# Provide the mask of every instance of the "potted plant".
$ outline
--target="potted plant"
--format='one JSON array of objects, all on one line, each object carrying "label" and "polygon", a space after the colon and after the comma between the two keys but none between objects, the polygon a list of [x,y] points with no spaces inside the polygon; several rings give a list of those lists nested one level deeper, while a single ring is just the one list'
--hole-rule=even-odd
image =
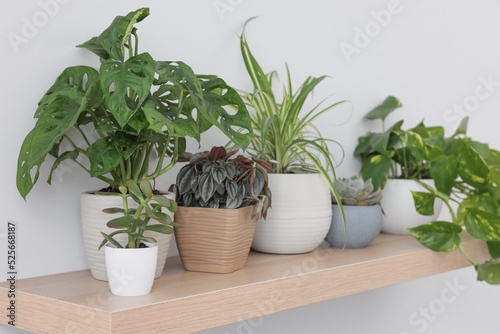
[{"label": "potted plant", "polygon": [[[470,263],[475,266],[478,274],[478,280],[487,282],[491,284],[500,284],[500,152],[490,148],[488,144],[475,141],[468,137],[466,133],[468,118],[465,118],[453,136],[447,138],[445,148],[439,160],[439,168],[436,167],[432,176],[436,184],[435,188],[426,185],[426,192],[413,192],[416,209],[423,215],[432,213],[434,201],[442,200],[450,211],[451,221],[434,221],[409,229],[420,243],[436,252],[449,252],[459,248]],[[485,241],[491,256],[490,260],[480,263],[470,257],[462,246],[460,236],[465,230],[473,237]]]},{"label": "potted plant", "polygon": [[184,155],[190,162],[179,171],[174,188],[178,209],[174,219],[183,226],[175,229],[176,240],[182,262],[186,270],[219,273],[228,273],[240,269],[245,265],[253,238],[256,220],[259,216],[266,217],[267,210],[271,202],[271,192],[268,186],[267,171],[272,171],[271,167],[265,161],[258,159],[249,159],[239,154],[236,158],[231,158],[237,151],[228,152],[222,147],[215,147],[210,151]]},{"label": "potted plant", "polygon": [[266,74],[252,54],[246,41],[244,28],[240,38],[241,51],[245,65],[254,87],[254,92],[242,94],[247,103],[254,111],[251,115],[254,135],[247,151],[254,157],[269,161],[275,173],[269,174],[269,183],[273,193],[273,207],[269,210],[266,222],[258,219],[252,248],[261,252],[284,254],[305,253],[314,250],[325,238],[331,223],[331,199],[330,190],[338,198],[333,182],[328,173],[332,172],[335,180],[333,157],[328,147],[329,143],[339,143],[323,137],[314,125],[315,119],[347,101],[339,102],[322,108],[321,103],[306,113],[303,109],[304,103],[315,87],[323,81],[325,77],[308,77],[298,90],[293,91],[290,73],[287,66],[288,81],[284,88],[282,102],[277,101],[272,85],[275,72]]},{"label": "potted plant", "polygon": [[369,133],[358,138],[358,144],[353,155],[361,157],[362,161],[361,171],[364,179],[371,179],[375,188],[384,188],[384,194],[381,204],[384,213],[382,231],[386,233],[399,234],[409,234],[408,229],[429,222],[437,218],[441,210],[442,202],[437,200],[431,217],[422,216],[415,210],[411,191],[424,191],[425,189],[422,183],[433,187],[434,183],[431,177],[434,170],[439,168],[439,158],[445,144],[443,127],[426,127],[422,122],[412,129],[406,130],[402,129],[403,121],[399,121],[386,130],[385,118],[403,104],[396,98],[390,95],[383,102],[368,113],[365,118],[371,120],[381,120],[382,126],[382,133]]},{"label": "potted plant", "polygon": [[326,239],[333,247],[344,248],[363,248],[369,245],[380,233],[382,226],[382,211],[379,204],[382,197],[381,189],[374,190],[371,179],[364,181],[360,176],[353,176],[349,178],[341,178],[336,181],[335,186],[338,192],[342,202],[345,215],[345,226],[338,209],[338,204],[335,198],[333,198],[332,223]]},{"label": "potted plant", "polygon": [[[101,64],[99,70],[85,65],[66,68],[53,85],[41,99],[35,115],[37,122],[22,144],[18,162],[17,186],[24,199],[38,179],[40,167],[50,154],[55,158],[48,180],[50,184],[52,174],[64,160],[72,160],[93,177],[99,178],[108,185],[107,190],[118,195],[120,186],[125,186],[128,179],[138,182],[143,179],[153,180],[173,167],[177,160],[179,153],[185,150],[186,138],[191,137],[200,140],[200,134],[214,125],[242,147],[248,146],[252,130],[248,113],[244,103],[237,92],[216,76],[196,75],[188,65],[179,61],[155,61],[148,52],[139,53],[137,29],[135,25],[149,15],[149,8],[142,8],[123,16],[117,16],[110,26],[99,35],[78,46],[87,49],[98,56]],[[96,251],[100,241],[100,231],[108,218],[100,212],[108,206],[114,206],[121,201],[120,196],[106,198],[112,203],[101,203],[101,197],[94,195],[95,191],[82,194],[82,221],[87,254],[93,276],[98,279],[106,280],[103,252]],[[160,255],[157,275],[161,274],[168,249],[169,239],[163,242],[159,239]],[[224,110],[227,105],[235,108],[237,112],[229,113]]]},{"label": "potted plant", "polygon": [[[123,207],[106,208],[103,213],[110,214],[118,213],[122,216],[110,220],[106,225],[115,231],[111,233],[100,232],[104,238],[98,249],[105,247],[105,259],[109,285],[112,293],[119,296],[137,296],[149,294],[154,281],[157,262],[158,248],[156,239],[145,236],[144,232],[149,231],[169,235],[173,233],[173,226],[176,225],[167,214],[161,212],[161,208],[164,207],[175,213],[177,206],[174,201],[163,196],[155,193],[149,180],[144,179],[138,184],[133,180],[126,180],[127,187],[121,185],[119,189]],[[130,208],[128,204],[129,197],[138,204],[137,209]],[[115,236],[124,234],[128,239],[123,242],[116,241]],[[102,192],[101,195],[109,195],[109,192]],[[157,224],[149,224],[153,219]]]}]

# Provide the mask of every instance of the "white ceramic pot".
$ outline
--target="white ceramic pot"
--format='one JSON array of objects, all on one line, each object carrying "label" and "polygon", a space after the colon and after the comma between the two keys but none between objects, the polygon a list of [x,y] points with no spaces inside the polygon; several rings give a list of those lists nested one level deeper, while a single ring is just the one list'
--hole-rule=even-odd
[{"label": "white ceramic pot", "polygon": [[[437,198],[434,205],[434,215],[430,216],[421,215],[416,211],[413,198],[411,191],[424,192],[428,192],[425,188],[414,180],[398,179],[389,179],[383,191],[383,197],[381,201],[381,205],[384,213],[382,228],[382,232],[391,234],[408,235],[412,234],[406,229],[415,227],[436,220],[440,213],[443,202]],[[420,180],[429,186],[434,187],[434,181],[430,179]]]},{"label": "white ceramic pot", "polygon": [[[97,195],[91,192],[81,193],[81,214],[83,235],[86,253],[92,275],[96,279],[106,281],[108,280],[106,270],[104,254],[104,248],[97,250],[103,239],[100,232],[110,233],[117,230],[108,228],[105,224],[111,219],[120,217],[123,214],[106,214],[102,212],[103,209],[114,207],[123,207],[123,202],[121,196],[107,196]],[[158,261],[156,269],[155,278],[160,277],[163,271],[169,248],[172,235],[168,235],[147,231],[143,235],[155,238],[158,243]],[[126,234],[119,234],[114,238],[119,242],[128,240]],[[129,205],[136,208],[138,205],[129,198]],[[163,211],[168,214],[173,220],[174,214],[167,210]],[[175,196],[171,193],[164,195],[173,200]]]},{"label": "white ceramic pot", "polygon": [[310,252],[317,248],[324,239],[330,227],[332,214],[330,188],[321,174],[269,174],[269,184],[272,194],[272,207],[268,210],[267,219],[259,219],[256,224],[256,228],[252,245],[253,250],[267,253],[284,254],[294,254]]},{"label": "white ceramic pot", "polygon": [[[108,281],[112,294],[119,296],[142,296],[150,293],[154,282],[158,253],[158,248],[157,244],[145,243],[148,247],[144,248],[117,248],[113,245],[108,243],[105,247],[105,259]],[[121,243],[124,245],[127,243]]]}]

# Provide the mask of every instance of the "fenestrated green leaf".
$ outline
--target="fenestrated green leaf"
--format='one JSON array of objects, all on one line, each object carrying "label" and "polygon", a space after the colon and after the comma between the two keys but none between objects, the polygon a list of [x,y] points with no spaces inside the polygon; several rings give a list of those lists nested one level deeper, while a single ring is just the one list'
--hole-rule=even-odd
[{"label": "fenestrated green leaf", "polygon": [[485,162],[479,154],[475,152],[471,146],[464,140],[461,140],[460,147],[460,151],[458,155],[458,160],[459,174],[463,181],[475,187],[479,187],[485,184],[489,180],[490,176],[490,171],[488,167]]},{"label": "fenestrated green leaf", "polygon": [[400,107],[402,107],[402,103],[396,98],[393,96],[388,96],[382,103],[370,111],[369,113],[365,115],[365,118],[371,120],[379,119],[383,120],[391,113],[395,110]]},{"label": "fenestrated green leaf", "polygon": [[208,202],[209,200],[214,194],[216,190],[216,186],[217,186],[211,174],[207,173],[208,174],[202,174],[200,181],[199,188],[200,193],[202,201]]},{"label": "fenestrated green leaf", "polygon": [[458,169],[457,160],[455,156],[445,156],[445,155],[434,161],[433,161],[430,167],[430,173],[432,178],[435,182],[436,189],[441,192],[449,196],[453,187],[455,181],[458,175]]},{"label": "fenestrated green leaf", "polygon": [[467,230],[470,234],[476,238],[487,241],[500,241],[500,216],[495,214],[475,209],[469,209],[465,217],[465,226]]},{"label": "fenestrated green leaf", "polygon": [[78,151],[66,151],[57,157],[52,166],[47,182],[51,185],[52,177],[52,176],[54,172],[60,164],[62,162],[67,159],[72,160],[76,160],[79,154]]},{"label": "fenestrated green leaf", "polygon": [[460,245],[461,241],[459,234],[463,231],[460,226],[452,223],[440,221],[433,222],[408,229],[421,244],[432,250],[440,252],[449,252],[455,250]]},{"label": "fenestrated green leaf", "polygon": [[140,107],[148,96],[154,79],[155,70],[154,69],[154,61],[148,53],[143,53],[128,59],[125,63],[112,60],[103,61],[100,68],[101,87],[105,95],[105,102],[106,106],[113,115],[120,126],[123,128]]},{"label": "fenestrated green leaf", "polygon": [[[220,78],[202,82],[203,95],[205,103],[205,110],[198,110],[206,119],[216,126],[238,146],[244,150],[249,145],[253,131],[251,125],[251,120],[245,104],[237,92]],[[236,112],[228,113],[223,107],[229,107],[234,108]]]},{"label": "fenestrated green leaf", "polygon": [[478,274],[478,281],[485,281],[490,284],[500,284],[500,260],[495,260],[491,261],[488,261],[484,263],[475,266]]},{"label": "fenestrated green leaf", "polygon": [[[38,179],[40,166],[44,161],[46,156],[51,150],[54,144],[58,143],[61,139],[73,126],[77,120],[80,114],[86,107],[85,97],[82,97],[79,103],[65,96],[59,96],[46,107],[37,122],[34,128],[26,137],[22,144],[19,156],[17,170],[17,188],[24,199]],[[36,168],[35,176],[32,178],[31,173],[34,168]]]},{"label": "fenestrated green leaf", "polygon": [[88,147],[87,152],[91,166],[90,167],[91,176],[93,177],[102,175],[107,173],[115,169],[119,164],[121,159],[121,155],[116,149],[114,145],[109,138],[103,137],[94,142],[91,146]]},{"label": "fenestrated green leaf", "polygon": [[109,221],[106,225],[110,228],[127,228],[132,224],[134,223],[134,217],[132,216],[124,216],[122,217],[116,218]]},{"label": "fenestrated green leaf", "polygon": [[159,224],[155,224],[157,225],[147,225],[145,228],[145,230],[152,231],[164,234],[171,234],[174,232],[173,228],[167,225]]},{"label": "fenestrated green leaf", "polygon": [[113,21],[111,25],[98,36],[78,46],[79,47],[85,48],[96,54],[103,59],[107,59],[111,58],[117,60],[124,61],[124,45],[128,43],[129,38],[134,28],[134,24],[141,21],[149,15],[149,8],[142,8],[131,12],[124,16],[117,16]]},{"label": "fenestrated green leaf", "polygon": [[492,258],[497,259],[499,259],[500,257],[500,242],[498,241],[487,241],[487,246],[490,254]]},{"label": "fenestrated green leaf", "polygon": [[434,209],[435,195],[431,193],[427,192],[417,192],[411,191],[413,196],[415,207],[417,212],[422,215],[430,216],[434,214]]},{"label": "fenestrated green leaf", "polygon": [[[44,95],[39,102],[38,107],[35,113],[35,118],[39,118],[47,107],[55,100],[62,95],[75,103],[80,104],[83,102],[82,98],[87,97],[85,101],[90,107],[101,103],[103,96],[102,92],[92,90],[94,82],[98,87],[99,74],[95,69],[87,66],[73,66],[65,69],[58,77],[55,82]],[[97,98],[97,101],[89,101],[94,99]]]},{"label": "fenestrated green leaf", "polygon": [[187,136],[196,138],[199,137],[196,124],[194,120],[187,118],[178,118],[170,119],[165,115],[156,109],[154,101],[148,101],[145,105],[144,110],[144,114],[146,118],[149,123],[149,128],[154,131],[161,134],[167,134],[171,136],[179,137],[183,137]]},{"label": "fenestrated green leaf", "polygon": [[362,168],[363,178],[366,180],[371,178],[374,189],[383,188],[387,182],[388,176],[388,172],[392,163],[392,159],[386,156],[377,154],[372,156],[364,161]]},{"label": "fenestrated green leaf", "polygon": [[122,155],[124,159],[129,159],[130,157],[142,143],[138,141],[138,137],[120,131],[116,131],[115,136],[114,134],[113,144],[117,152],[118,152]]},{"label": "fenestrated green leaf", "polygon": [[145,179],[144,179],[140,181],[139,185],[142,192],[147,198],[152,198],[153,194],[153,191],[152,186],[149,180]]}]

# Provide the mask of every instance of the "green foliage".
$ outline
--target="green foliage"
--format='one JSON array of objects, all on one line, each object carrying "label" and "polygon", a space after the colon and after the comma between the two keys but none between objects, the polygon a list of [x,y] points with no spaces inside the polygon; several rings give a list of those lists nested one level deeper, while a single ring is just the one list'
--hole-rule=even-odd
[{"label": "green foliage", "polygon": [[[243,98],[254,111],[251,115],[251,122],[254,134],[249,147],[247,151],[254,157],[269,161],[273,169],[277,173],[307,172],[320,173],[324,176],[328,183],[335,199],[340,202],[334,183],[328,174],[331,170],[335,181],[335,160],[327,144],[332,143],[343,149],[339,143],[331,139],[324,138],[314,124],[317,118],[347,102],[342,101],[326,106],[322,106],[325,99],[302,115],[304,104],[313,91],[327,76],[308,77],[297,90],[293,90],[290,72],[287,65],[287,83],[283,85],[282,100],[278,101],[272,86],[276,72],[265,73],[251,52],[245,36],[245,27],[251,19],[246,22],[240,38],[241,53],[248,73],[255,89],[250,93],[243,93]],[[340,203],[339,207],[345,222],[344,212]]]},{"label": "green foliage", "polygon": [[[173,233],[173,226],[180,226],[172,221],[170,217],[161,211],[162,208],[166,208],[175,213],[177,207],[174,201],[169,199],[162,195],[156,194],[153,195],[153,190],[149,180],[143,179],[138,184],[133,180],[126,180],[127,187],[121,186],[119,195],[123,200],[123,208],[108,208],[103,210],[104,213],[113,214],[122,213],[123,216],[110,220],[106,226],[117,230],[108,234],[101,232],[104,239],[99,247],[100,250],[108,241],[120,249],[124,247],[113,237],[119,234],[128,234],[127,248],[139,248],[142,241],[156,242],[155,238],[144,237],[144,231],[152,231],[164,234],[169,234]],[[129,208],[128,201],[129,196],[139,205],[137,209]],[[150,224],[153,220],[156,224]]]},{"label": "green foliage", "polygon": [[[341,199],[342,205],[374,205],[379,203],[382,198],[382,194],[381,189],[374,190],[373,184],[371,183],[371,179],[364,181],[360,176],[353,176],[349,178],[340,178],[335,183],[335,187]],[[332,198],[333,203],[337,203],[335,198]]]},{"label": "green foliage", "polygon": [[[444,138],[444,146],[438,145],[442,149],[432,157],[436,158],[431,163],[431,176],[435,182],[436,189],[421,183],[429,192],[413,192],[416,210],[421,214],[432,214],[435,199],[441,199],[448,208],[452,218],[452,222],[434,222],[410,229],[411,233],[425,246],[435,251],[446,252],[454,250],[458,247],[475,267],[478,273],[478,280],[483,280],[491,284],[500,284],[500,177],[499,152],[490,148],[487,144],[477,142],[467,137],[466,132],[468,119],[464,119],[455,133],[450,138]],[[464,229],[475,238],[486,241],[492,259],[482,263],[476,263],[460,245],[461,241],[459,235]]]},{"label": "green foliage", "polygon": [[[109,184],[111,189],[115,192],[129,180],[153,179],[169,170],[176,162],[179,154],[185,150],[187,136],[200,140],[200,134],[215,125],[240,147],[246,148],[249,144],[252,133],[251,121],[245,104],[237,92],[218,77],[209,75],[196,75],[189,66],[179,61],[155,61],[149,53],[139,53],[137,29],[134,25],[149,16],[149,8],[143,8],[122,16],[118,16],[103,33],[78,46],[92,52],[100,58],[101,64],[99,70],[86,66],[77,66],[66,68],[40,101],[35,116],[37,122],[22,144],[18,162],[17,185],[19,192],[25,199],[38,179],[40,167],[49,153],[55,157],[48,182],[61,162],[68,159],[77,163],[92,177],[96,177]],[[154,163],[154,170],[150,170],[150,161],[154,150],[158,157]],[[68,151],[59,152],[64,142],[72,146]],[[224,107],[233,107],[237,112],[227,113]]]},{"label": "green foliage", "polygon": [[[385,118],[392,112],[402,106],[401,102],[393,96],[389,96],[383,102],[368,113],[365,118],[371,120],[381,119],[383,132],[379,133],[370,132],[366,135],[358,138],[358,144],[353,155],[361,157],[362,163],[361,172],[365,180],[371,178],[376,189],[384,187],[388,178],[417,179],[430,178],[432,174],[446,173],[453,179],[456,171],[449,171],[448,161],[439,160],[443,155],[443,151],[446,147],[443,127],[426,127],[423,122],[410,130],[402,130],[403,121],[398,122],[385,131]],[[450,188],[450,180],[442,180],[439,186],[443,188]]]},{"label": "green foliage", "polygon": [[257,204],[256,213],[266,217],[267,211],[271,204],[271,192],[268,186],[267,173],[273,171],[271,167],[266,161],[254,158],[249,159],[239,154],[236,158],[231,158],[237,151],[228,152],[222,147],[213,147],[211,151],[202,152],[194,154],[184,153],[181,160],[189,161],[189,164],[182,167],[178,174],[174,188],[178,205],[190,207],[200,207],[234,209]]}]

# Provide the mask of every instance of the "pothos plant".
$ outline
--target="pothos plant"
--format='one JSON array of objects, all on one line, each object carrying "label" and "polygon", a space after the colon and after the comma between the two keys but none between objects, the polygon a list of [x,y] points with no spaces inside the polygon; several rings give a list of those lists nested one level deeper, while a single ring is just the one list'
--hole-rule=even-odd
[{"label": "pothos plant", "polygon": [[[163,207],[174,213],[176,212],[177,206],[175,202],[162,195],[154,193],[150,180],[144,179],[137,184],[134,180],[126,180],[127,186],[119,186],[120,195],[123,200],[123,208],[107,208],[102,211],[109,214],[123,213],[122,217],[112,219],[107,223],[107,227],[118,230],[108,234],[101,232],[104,238],[98,249],[100,249],[108,242],[114,245],[118,248],[139,248],[144,247],[144,242],[157,243],[154,238],[144,236],[144,231],[151,231],[165,234],[169,234],[173,233],[173,226],[181,226],[172,221],[168,214],[161,212]],[[127,234],[128,240],[125,246],[119,243],[114,237],[120,234]],[[130,208],[128,202],[130,196],[138,205],[138,209]],[[109,192],[99,192],[98,194],[105,195],[109,195]],[[151,220],[157,221],[157,224],[150,224]]]},{"label": "pothos plant", "polygon": [[249,159],[241,155],[232,158],[239,150],[228,152],[222,147],[213,147],[211,151],[201,152],[194,154],[184,153],[181,160],[186,160],[190,163],[182,167],[177,176],[174,192],[179,206],[194,207],[202,207],[228,209],[235,209],[252,205],[256,205],[255,215],[266,218],[267,210],[271,204],[271,191],[268,186],[267,172],[273,172],[272,168],[266,161],[256,158]]},{"label": "pothos plant", "polygon": [[[478,280],[487,282],[491,284],[500,284],[500,152],[490,148],[487,144],[472,140],[466,134],[468,118],[465,118],[455,133],[446,140],[435,163],[431,168],[431,175],[435,183],[436,189],[421,183],[429,192],[412,192],[416,208],[419,213],[425,215],[433,215],[434,201],[438,199],[442,200],[448,208],[451,215],[451,221],[436,221],[409,229],[419,242],[432,250],[442,252],[449,252],[459,248],[469,262],[475,266],[478,274]],[[487,261],[480,263],[471,258],[461,244],[461,236],[465,229],[471,236],[486,242],[491,258]]]},{"label": "pothos plant", "polygon": [[[108,184],[111,191],[119,192],[119,188],[125,186],[128,180],[154,179],[169,170],[176,162],[179,153],[185,150],[187,136],[200,140],[200,134],[214,125],[244,149],[249,143],[252,131],[250,120],[245,104],[237,92],[218,77],[207,75],[196,75],[190,67],[181,61],[155,61],[148,52],[139,53],[139,39],[135,25],[149,15],[149,8],[143,8],[122,16],[117,16],[110,26],[99,35],[78,46],[92,52],[99,57],[101,65],[98,70],[88,66],[75,66],[65,69],[40,101],[35,116],[37,122],[22,144],[17,167],[17,187],[24,199],[38,179],[40,168],[49,154],[55,157],[48,180],[50,184],[52,174],[64,160],[72,160],[90,174]],[[229,113],[224,110],[228,105],[237,111]],[[157,159],[153,161],[156,151]],[[66,145],[69,149],[63,150]]]},{"label": "pothos plant", "polygon": [[402,129],[403,120],[397,122],[386,130],[385,120],[393,111],[402,106],[401,102],[393,96],[389,96],[379,105],[364,116],[368,120],[380,120],[382,124],[382,132],[378,133],[370,132],[366,135],[358,138],[358,144],[354,152],[354,156],[360,156],[362,160],[361,172],[365,180],[372,179],[375,189],[383,188],[389,178],[412,179],[424,179],[431,178],[433,170],[441,168],[439,158],[445,145],[444,128],[440,127],[428,127],[422,122],[415,127],[408,130]]},{"label": "pothos plant", "polygon": [[[304,104],[313,91],[326,77],[308,77],[296,91],[293,90],[290,72],[287,65],[287,83],[283,87],[282,100],[278,101],[272,85],[276,72],[265,73],[251,52],[245,36],[245,27],[253,18],[247,21],[240,37],[241,51],[246,68],[254,87],[253,92],[243,94],[243,98],[254,111],[250,116],[254,133],[247,151],[254,157],[269,161],[275,173],[282,173],[305,172],[320,173],[326,178],[335,199],[340,203],[340,198],[334,186],[335,174],[335,159],[329,148],[328,144],[333,143],[343,149],[338,142],[323,137],[314,123],[321,116],[348,101],[342,101],[326,106],[322,106],[325,99],[302,115]],[[329,175],[329,172],[333,172],[333,182]],[[339,207],[344,217],[341,203]]]}]

